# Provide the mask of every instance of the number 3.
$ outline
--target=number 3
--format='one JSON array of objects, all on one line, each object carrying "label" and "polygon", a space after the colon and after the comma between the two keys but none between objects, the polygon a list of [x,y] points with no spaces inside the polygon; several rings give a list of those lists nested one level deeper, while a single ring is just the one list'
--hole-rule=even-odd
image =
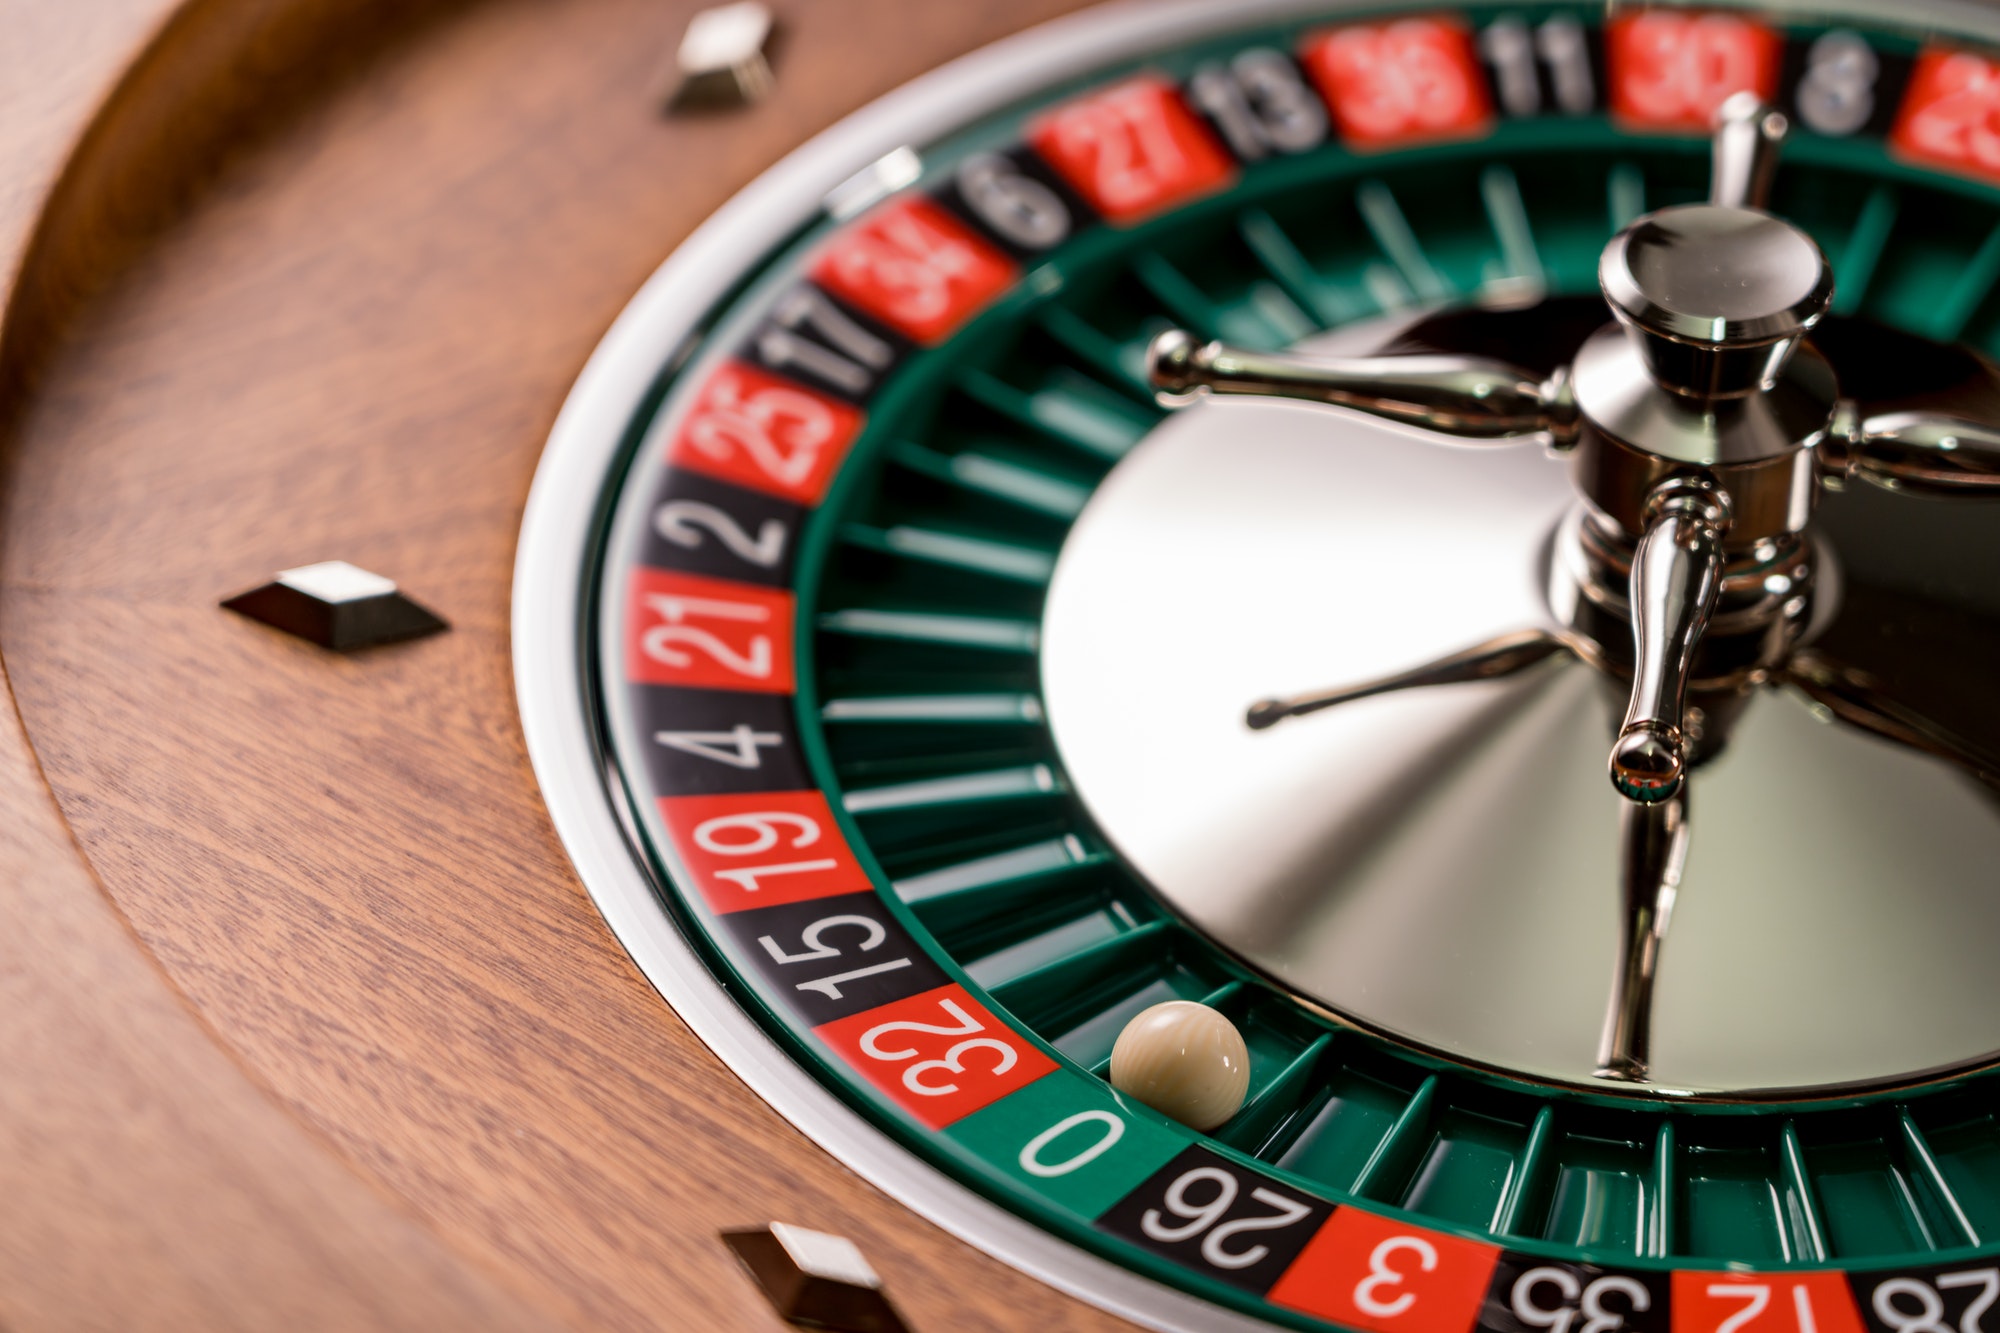
[{"label": "number 3", "polygon": [[1370,1275],[1357,1284],[1353,1293],[1353,1304],[1363,1313],[1380,1318],[1397,1317],[1411,1308],[1417,1300],[1416,1293],[1406,1291],[1390,1300],[1383,1300],[1376,1293],[1382,1289],[1401,1285],[1409,1275],[1389,1265],[1389,1257],[1400,1250],[1416,1254],[1420,1271],[1429,1272],[1437,1269],[1439,1257],[1435,1246],[1423,1238],[1404,1235],[1391,1237],[1378,1244],[1369,1256]]},{"label": "number 3", "polygon": [[955,1044],[940,1058],[918,1062],[904,1071],[902,1081],[912,1092],[928,1096],[943,1096],[959,1091],[955,1082],[933,1087],[922,1082],[922,1073],[932,1069],[942,1069],[952,1073],[965,1073],[962,1054],[972,1049],[985,1048],[999,1052],[999,1057],[988,1072],[995,1077],[1010,1070],[1018,1060],[1018,1052],[1007,1043],[992,1037],[976,1037]]}]

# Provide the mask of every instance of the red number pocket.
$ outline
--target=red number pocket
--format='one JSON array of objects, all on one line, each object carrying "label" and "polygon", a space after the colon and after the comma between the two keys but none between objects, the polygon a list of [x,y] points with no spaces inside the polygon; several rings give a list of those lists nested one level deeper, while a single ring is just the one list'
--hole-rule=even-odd
[{"label": "red number pocket", "polygon": [[794,691],[793,596],[789,591],[642,567],[634,570],[629,595],[627,630],[627,678],[634,683],[706,687],[788,694]]},{"label": "red number pocket", "polygon": [[1415,141],[1477,136],[1487,131],[1494,116],[1471,35],[1458,21],[1443,17],[1421,17],[1345,27],[1309,37],[1301,52],[1303,62],[1332,110],[1345,141],[1354,148],[1373,149]]},{"label": "red number pocket", "polygon": [[1915,65],[1908,90],[1889,141],[1893,149],[1907,157],[2000,181],[2000,63],[1965,52],[1934,48],[1922,52]]},{"label": "red number pocket", "polygon": [[702,387],[694,405],[680,425],[668,450],[670,463],[803,505],[817,504],[863,422],[860,410],[739,362],[719,367]]},{"label": "red number pocket", "polygon": [[1465,1333],[1474,1327],[1500,1252],[1497,1247],[1428,1231],[1403,1222],[1343,1205],[1309,1243],[1268,1294],[1272,1302],[1350,1327],[1385,1333]]},{"label": "red number pocket", "polygon": [[1116,223],[1136,220],[1225,185],[1233,176],[1233,166],[1220,144],[1166,81],[1143,75],[1061,107],[1032,126],[1027,137],[1037,151],[1106,218]]},{"label": "red number pocket", "polygon": [[939,1130],[1055,1070],[1057,1064],[982,1006],[963,987],[951,984],[817,1028],[816,1034],[915,1119]]},{"label": "red number pocket", "polygon": [[662,798],[658,804],[674,843],[705,902],[719,914],[868,890],[873,887],[836,826],[825,798],[818,790]]},{"label": "red number pocket", "polygon": [[1672,1333],[1864,1333],[1844,1275],[1832,1272],[1781,1274],[1748,1274],[1676,1271],[1672,1276]]},{"label": "red number pocket", "polygon": [[1656,9],[1611,20],[1605,29],[1611,108],[1614,117],[1633,127],[1706,133],[1722,102],[1737,92],[1752,91],[1768,102],[1775,96],[1782,50],[1780,35],[1765,26],[1735,15]]},{"label": "red number pocket", "polygon": [[913,195],[891,203],[833,237],[818,259],[813,276],[823,287],[921,343],[933,343],[950,334],[1012,283],[1018,269],[1010,258],[929,199]]}]

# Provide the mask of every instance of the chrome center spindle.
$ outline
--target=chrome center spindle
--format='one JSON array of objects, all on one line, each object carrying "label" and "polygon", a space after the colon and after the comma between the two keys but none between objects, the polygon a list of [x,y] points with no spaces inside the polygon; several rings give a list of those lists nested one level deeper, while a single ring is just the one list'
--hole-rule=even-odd
[{"label": "chrome center spindle", "polygon": [[[1792,224],[1752,208],[1713,202],[1665,209],[1641,218],[1613,238],[1600,260],[1600,286],[1623,332],[1608,329],[1590,339],[1578,356],[1574,386],[1583,423],[1577,457],[1578,482],[1602,545],[1629,553],[1627,604],[1633,638],[1633,679],[1629,707],[1608,764],[1612,783],[1629,800],[1653,804],[1679,793],[1690,757],[1685,719],[1687,686],[1731,561],[1750,568],[1797,548],[1816,494],[1812,448],[1824,437],[1837,403],[1833,377],[1815,352],[1800,356],[1804,336],[1828,312],[1833,288],[1831,268],[1814,242]],[[1717,188],[1768,178],[1747,149],[1731,161],[1721,149],[1738,129],[1774,149],[1770,122],[1783,119],[1752,105],[1744,125],[1726,125],[1718,135]]]}]

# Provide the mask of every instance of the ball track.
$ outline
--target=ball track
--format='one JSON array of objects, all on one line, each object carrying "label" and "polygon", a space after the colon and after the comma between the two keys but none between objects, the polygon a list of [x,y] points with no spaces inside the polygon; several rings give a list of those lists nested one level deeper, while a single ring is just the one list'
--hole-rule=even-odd
[{"label": "ball track", "polygon": [[[1069,797],[1036,703],[1035,629],[1047,563],[1092,485],[1158,420],[1139,371],[1147,340],[1169,324],[1261,348],[1416,305],[1503,296],[1525,282],[1557,294],[1593,291],[1596,249],[1637,211],[1702,197],[1704,164],[1682,144],[1665,140],[1647,155],[1630,144],[1552,144],[1492,163],[1446,159],[1327,180],[1281,179],[1253,199],[1115,236],[1056,274],[1040,297],[1011,302],[984,320],[978,357],[940,382],[923,432],[880,446],[871,477],[819,516],[827,560],[814,614],[828,789],[843,792],[860,833],[912,914],[991,998],[1081,1068],[1104,1078],[1112,1042],[1126,1019],[1162,999],[1198,1000],[1224,1011],[1245,1033],[1253,1069],[1246,1105],[1208,1140],[1318,1190],[1357,1196],[1480,1233],[1630,1259],[1728,1258],[1776,1265],[1954,1251],[2000,1237],[2000,1125],[1983,1087],[1909,1101],[1801,1107],[1786,1115],[1731,1115],[1637,1099],[1596,1102],[1448,1066],[1332,1023],[1273,989],[1168,916],[1116,861]],[[1845,307],[1925,334],[1994,347],[1991,287],[2000,277],[2000,229],[1990,197],[1926,198],[1938,185],[1874,183],[1824,152],[1800,151],[1787,166],[1776,201],[1836,258]]]}]

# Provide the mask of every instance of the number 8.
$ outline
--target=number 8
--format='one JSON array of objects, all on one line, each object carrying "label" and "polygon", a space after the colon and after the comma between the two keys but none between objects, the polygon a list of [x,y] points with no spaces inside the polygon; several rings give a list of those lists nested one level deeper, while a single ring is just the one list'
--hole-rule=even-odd
[{"label": "number 8", "polygon": [[1875,109],[1874,87],[1880,63],[1866,41],[1852,31],[1836,30],[1820,36],[1808,50],[1808,69],[1797,90],[1796,102],[1800,118],[1813,130],[1831,136],[1846,136],[1864,127]]}]

